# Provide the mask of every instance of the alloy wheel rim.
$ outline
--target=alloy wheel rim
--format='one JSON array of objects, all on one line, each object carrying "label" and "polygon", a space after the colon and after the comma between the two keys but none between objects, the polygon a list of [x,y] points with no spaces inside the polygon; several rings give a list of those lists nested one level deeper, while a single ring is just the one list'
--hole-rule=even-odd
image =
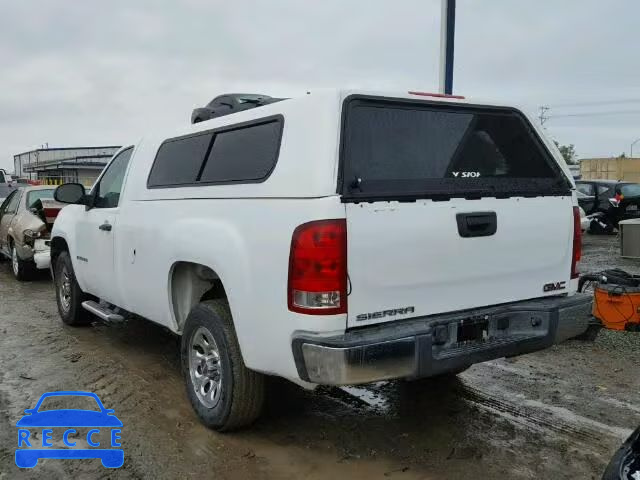
[{"label": "alloy wheel rim", "polygon": [[60,302],[62,308],[65,313],[70,310],[71,302],[71,283],[72,279],[66,266],[64,266],[61,272],[59,284],[58,291]]},{"label": "alloy wheel rim", "polygon": [[190,338],[189,345],[189,367],[191,382],[196,396],[202,405],[210,409],[215,407],[218,403],[221,397],[222,389],[222,371],[220,361],[220,353],[216,342],[210,331],[205,327],[202,326],[197,328]]}]

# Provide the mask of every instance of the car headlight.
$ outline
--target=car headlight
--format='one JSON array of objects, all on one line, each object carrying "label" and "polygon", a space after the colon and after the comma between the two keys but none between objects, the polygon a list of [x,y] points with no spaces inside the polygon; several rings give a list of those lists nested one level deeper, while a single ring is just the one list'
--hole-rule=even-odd
[{"label": "car headlight", "polygon": [[24,239],[24,243],[32,247],[33,247],[36,238],[39,238],[41,234],[30,229],[28,229],[23,232]]}]

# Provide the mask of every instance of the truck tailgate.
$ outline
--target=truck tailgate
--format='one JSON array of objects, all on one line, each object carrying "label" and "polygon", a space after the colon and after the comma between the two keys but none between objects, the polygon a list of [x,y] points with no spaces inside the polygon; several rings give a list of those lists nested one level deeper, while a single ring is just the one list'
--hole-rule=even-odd
[{"label": "truck tailgate", "polygon": [[[461,199],[439,202],[420,200],[413,203],[388,202],[347,204],[348,266],[351,290],[348,300],[348,326],[351,327],[498,304],[562,293],[545,285],[551,284],[568,287],[572,254],[573,217],[571,196],[559,197],[485,199],[481,202]],[[464,237],[460,235],[457,214],[495,212],[496,230],[493,235]],[[539,218],[544,211],[544,221],[531,221]]]}]

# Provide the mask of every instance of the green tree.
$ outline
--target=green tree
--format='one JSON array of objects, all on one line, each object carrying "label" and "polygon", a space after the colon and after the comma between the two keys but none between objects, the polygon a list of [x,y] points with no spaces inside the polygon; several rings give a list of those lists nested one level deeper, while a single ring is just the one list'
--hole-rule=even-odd
[{"label": "green tree", "polygon": [[577,160],[576,155],[574,144],[566,145],[562,145],[555,141],[554,142],[557,147],[568,165],[577,164]]}]

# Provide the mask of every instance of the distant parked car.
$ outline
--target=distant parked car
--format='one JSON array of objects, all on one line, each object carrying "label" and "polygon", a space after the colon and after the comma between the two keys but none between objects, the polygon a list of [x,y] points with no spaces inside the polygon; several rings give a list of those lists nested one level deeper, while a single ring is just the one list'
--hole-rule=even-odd
[{"label": "distant parked car", "polygon": [[12,183],[11,176],[7,174],[5,170],[0,169],[0,204],[4,201],[15,188]]},{"label": "distant parked car", "polygon": [[623,182],[611,180],[578,180],[576,183],[576,190],[582,194],[578,196],[579,205],[584,209],[587,215],[600,211],[607,211],[609,207],[609,199],[614,198],[617,193],[623,196],[620,205],[621,219],[640,217],[640,184],[629,182]]},{"label": "distant parked car", "polygon": [[49,241],[51,229],[56,216],[63,205],[53,200],[54,186],[37,186],[35,187],[21,187],[13,190],[0,206],[0,256],[4,255],[11,260],[13,274],[19,281],[28,280],[37,269],[48,269],[50,264],[50,250]]},{"label": "distant parked car", "polygon": [[192,111],[191,123],[194,124],[214,118],[242,111],[277,102],[283,100],[282,98],[274,98],[267,95],[257,94],[224,94],[215,98],[204,107],[195,109]]},{"label": "distant parked car", "polygon": [[36,186],[41,184],[42,183],[38,180],[34,180],[27,178],[16,178],[12,180],[13,185],[17,187],[18,186]]}]

